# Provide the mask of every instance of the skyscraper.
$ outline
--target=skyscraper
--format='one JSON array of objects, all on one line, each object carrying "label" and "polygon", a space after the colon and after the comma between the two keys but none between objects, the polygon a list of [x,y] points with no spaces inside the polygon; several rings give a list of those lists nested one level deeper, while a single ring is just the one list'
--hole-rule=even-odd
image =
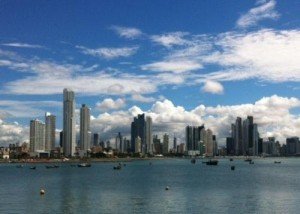
[{"label": "skyscraper", "polygon": [[36,119],[37,120],[31,120],[30,123],[30,152],[44,151],[45,149],[45,124],[40,121]]},{"label": "skyscraper", "polygon": [[163,139],[163,154],[168,154],[169,152],[169,135],[168,134],[164,134]]},{"label": "skyscraper", "polygon": [[190,151],[200,151],[201,149],[201,143],[205,142],[204,141],[205,130],[204,125],[200,126],[187,126],[186,129],[186,138],[187,150]]},{"label": "skyscraper", "polygon": [[[147,148],[146,139],[147,139],[146,134],[146,127],[145,114],[140,114],[136,117],[134,117],[134,121],[131,124],[131,144],[132,152],[136,153],[135,149],[136,147],[135,141],[138,136],[141,140],[141,151],[143,154],[147,152]],[[149,129],[148,135],[152,134],[152,119],[150,123],[150,118],[149,120],[148,120],[151,125]],[[152,140],[152,137],[151,138]]]},{"label": "skyscraper", "polygon": [[235,149],[236,155],[243,155],[243,150],[242,133],[242,119],[239,117],[237,117],[235,124],[235,129],[234,133],[235,133],[234,139]]},{"label": "skyscraper", "polygon": [[116,137],[115,145],[116,147],[116,151],[117,149],[120,153],[124,153],[124,149],[123,138],[120,132],[119,132]]},{"label": "skyscraper", "polygon": [[55,137],[56,121],[56,117],[47,112],[45,115],[45,151],[50,151],[54,149],[55,147]]},{"label": "skyscraper", "polygon": [[153,146],[152,129],[152,118],[149,116],[147,116],[146,119],[146,153],[154,154],[153,153]]},{"label": "skyscraper", "polygon": [[206,139],[205,144],[206,152],[206,156],[213,156],[214,154],[213,147],[214,149],[213,138],[213,134],[211,130],[209,129],[207,129],[206,132]]},{"label": "skyscraper", "polygon": [[99,146],[100,136],[99,138],[99,133],[94,133],[93,138],[93,146]]},{"label": "skyscraper", "polygon": [[69,89],[64,89],[63,92],[63,151],[65,156],[74,156],[75,151],[76,139],[76,133],[75,126],[76,122],[75,113],[75,95],[73,91]]},{"label": "skyscraper", "polygon": [[90,127],[90,109],[84,104],[83,104],[80,110],[80,149],[84,151],[86,151],[90,149],[91,134]]}]

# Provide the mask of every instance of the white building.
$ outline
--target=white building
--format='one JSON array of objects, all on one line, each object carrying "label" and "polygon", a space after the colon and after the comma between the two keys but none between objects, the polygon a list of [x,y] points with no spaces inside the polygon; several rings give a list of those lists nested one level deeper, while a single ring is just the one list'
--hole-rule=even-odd
[{"label": "white building", "polygon": [[141,142],[142,144],[141,139],[138,135],[138,137],[136,137],[135,142],[135,153],[141,153]]},{"label": "white building", "polygon": [[65,156],[74,156],[75,151],[76,139],[76,133],[75,126],[76,122],[75,111],[75,95],[73,91],[69,89],[64,89],[63,94],[64,99],[63,106],[63,151]]},{"label": "white building", "polygon": [[45,115],[45,151],[50,151],[54,149],[55,147],[55,137],[56,121],[56,117],[47,112]]},{"label": "white building", "polygon": [[30,121],[30,152],[43,151],[45,151],[45,124],[40,121],[36,119]]}]

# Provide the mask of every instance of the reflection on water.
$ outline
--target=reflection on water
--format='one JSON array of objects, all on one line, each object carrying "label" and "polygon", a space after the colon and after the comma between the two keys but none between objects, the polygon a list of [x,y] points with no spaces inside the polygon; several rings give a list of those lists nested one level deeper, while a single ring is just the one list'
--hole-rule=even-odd
[{"label": "reflection on water", "polygon": [[[207,166],[199,161],[195,164],[191,164],[189,160],[180,159],[152,161],[152,166],[146,161],[129,162],[122,170],[112,170],[114,164],[104,163],[96,163],[90,168],[75,168],[63,163],[59,169],[46,169],[43,164],[38,165],[36,170],[29,170],[29,165],[20,170],[12,164],[0,165],[1,180],[0,187],[0,213],[271,213],[296,213],[300,203],[300,160],[292,158],[290,159],[282,159],[282,164],[274,164],[274,159],[263,159],[255,160],[255,164],[251,165],[241,160],[234,160],[236,171],[229,170],[231,163],[227,159],[221,160],[218,166]],[[46,188],[46,193],[43,197],[38,193],[41,187]],[[165,186],[170,186],[170,190],[166,191]]]}]

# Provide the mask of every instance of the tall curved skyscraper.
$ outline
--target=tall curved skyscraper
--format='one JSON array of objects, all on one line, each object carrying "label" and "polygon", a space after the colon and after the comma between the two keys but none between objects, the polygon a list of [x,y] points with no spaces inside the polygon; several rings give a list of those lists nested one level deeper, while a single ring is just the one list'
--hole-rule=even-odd
[{"label": "tall curved skyscraper", "polygon": [[74,91],[65,88],[63,91],[63,95],[64,99],[63,104],[63,149],[64,155],[68,157],[70,156],[74,156],[75,151],[76,139],[76,133],[75,126],[76,122],[75,111],[75,96]]}]

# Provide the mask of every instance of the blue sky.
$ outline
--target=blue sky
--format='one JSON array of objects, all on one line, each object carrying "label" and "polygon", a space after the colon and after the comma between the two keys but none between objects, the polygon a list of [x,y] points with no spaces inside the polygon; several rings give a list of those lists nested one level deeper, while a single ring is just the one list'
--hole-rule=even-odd
[{"label": "blue sky", "polygon": [[179,137],[184,135],[183,127],[188,124],[197,125],[203,123],[221,138],[229,134],[230,124],[236,116],[246,116],[252,113],[260,127],[260,132],[264,137],[275,136],[283,141],[286,136],[300,135],[300,103],[299,98],[300,84],[300,27],[299,1],[277,1],[273,0],[243,1],[95,1],[2,1],[0,3],[0,84],[0,144],[18,141],[27,140],[29,120],[35,118],[43,119],[44,111],[50,111],[57,116],[57,128],[61,129],[62,117],[62,91],[64,87],[72,88],[76,93],[76,100],[78,107],[84,102],[92,108],[92,128],[94,132],[100,132],[104,138],[112,138],[118,130],[128,134],[131,119],[135,114],[143,112],[153,117],[156,132],[176,133]]}]

